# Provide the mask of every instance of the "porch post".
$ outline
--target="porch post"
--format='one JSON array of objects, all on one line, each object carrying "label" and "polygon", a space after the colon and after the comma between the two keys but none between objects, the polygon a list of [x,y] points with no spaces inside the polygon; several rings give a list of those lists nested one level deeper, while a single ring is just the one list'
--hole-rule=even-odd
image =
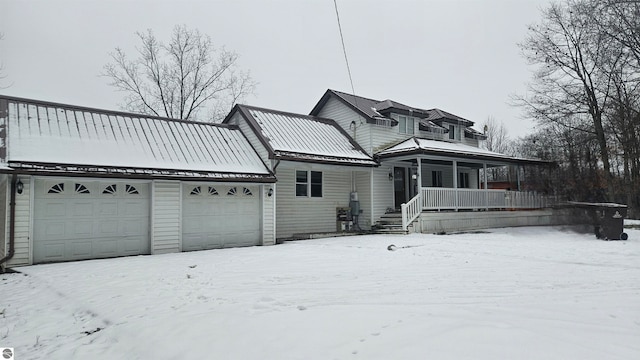
[{"label": "porch post", "polygon": [[520,166],[519,163],[516,167],[516,172],[517,186],[517,190],[520,191],[521,191],[520,173]]},{"label": "porch post", "polygon": [[[419,156],[417,159],[417,177],[418,175],[417,183],[418,187],[417,191],[419,195],[420,194],[422,193],[421,188],[422,190],[422,172],[421,159]],[[422,206],[422,204],[419,205]]]},{"label": "porch post", "polygon": [[489,208],[488,199],[488,189],[487,170],[487,166],[486,162],[483,162],[483,178],[485,198],[485,210],[489,211],[488,210]]},{"label": "porch post", "polygon": [[457,162],[456,160],[453,160],[453,184],[455,196],[455,211],[458,211],[459,202],[458,201],[458,185]]}]

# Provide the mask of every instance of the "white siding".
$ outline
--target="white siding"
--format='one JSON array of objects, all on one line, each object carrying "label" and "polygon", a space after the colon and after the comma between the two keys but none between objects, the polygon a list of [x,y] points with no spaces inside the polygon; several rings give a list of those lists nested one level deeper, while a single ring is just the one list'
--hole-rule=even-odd
[{"label": "white siding", "polygon": [[265,148],[247,122],[241,115],[238,111],[230,120],[230,124],[238,125],[241,131],[245,136],[249,142],[257,152],[259,156],[265,164],[269,164],[269,154],[267,149]]},{"label": "white siding", "polygon": [[178,181],[154,181],[152,187],[151,236],[151,250],[152,254],[168,253],[181,251],[181,183]]},{"label": "white siding", "polygon": [[[281,164],[277,171],[278,184],[277,189],[276,225],[277,238],[285,238],[290,237],[294,234],[332,232],[336,232],[336,207],[349,207],[349,196],[351,189],[351,169],[340,170],[333,167],[327,167],[304,164],[298,166],[291,164]],[[295,170],[304,170],[323,171],[323,198],[295,197]]]},{"label": "white siding", "polygon": [[372,217],[374,224],[386,212],[387,208],[393,208],[394,206],[393,181],[389,181],[389,175],[393,170],[393,166],[381,166],[381,167],[373,169],[373,188],[374,200]]},{"label": "white siding", "polygon": [[15,240],[14,238],[15,253],[12,259],[7,262],[7,266],[31,265],[31,244],[30,240],[31,226],[31,207],[32,201],[31,176],[19,176],[18,179],[24,184],[23,192],[21,195],[16,194],[15,223]]},{"label": "white siding", "polygon": [[5,250],[9,236],[8,235],[8,216],[9,211],[8,196],[8,191],[10,190],[10,186],[8,186],[9,177],[5,174],[0,174],[0,258],[3,258],[6,254]]},{"label": "white siding", "polygon": [[[262,185],[262,245],[275,245],[275,212],[276,186],[277,185],[273,184]],[[273,189],[274,193],[270,198],[268,195],[269,189]]]},{"label": "white siding", "polygon": [[371,210],[372,206],[371,195],[372,194],[371,189],[370,175],[371,175],[370,169],[366,169],[366,171],[355,171],[356,187],[362,212],[359,216],[359,227],[364,230],[370,229],[371,225],[376,222],[372,221],[372,215]]},{"label": "white siding", "polygon": [[372,134],[371,139],[373,152],[377,152],[414,136],[415,135],[402,134],[398,132],[398,127],[388,127],[376,126],[372,125],[371,134]]},{"label": "white siding", "polygon": [[[337,122],[349,135],[355,139],[364,150],[370,154],[372,154],[371,138],[371,129],[377,125],[366,124],[366,119],[358,114],[353,110],[339,100],[331,97],[321,109],[317,116],[321,117],[331,119]],[[354,120],[357,125],[354,138],[354,131],[351,124]],[[390,130],[389,128],[383,128],[385,129]]]}]

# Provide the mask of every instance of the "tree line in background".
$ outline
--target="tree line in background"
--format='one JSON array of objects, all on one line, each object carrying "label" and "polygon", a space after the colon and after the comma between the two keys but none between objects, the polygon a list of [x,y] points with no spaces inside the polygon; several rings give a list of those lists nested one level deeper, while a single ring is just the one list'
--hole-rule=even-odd
[{"label": "tree line in background", "polygon": [[520,46],[525,58],[535,71],[526,96],[514,96],[514,102],[525,110],[528,117],[535,120],[537,125],[533,134],[511,142],[505,139],[504,128],[491,119],[487,127],[488,135],[487,145],[493,151],[500,143],[504,151],[515,155],[556,161],[558,167],[553,169],[531,168],[525,172],[526,182],[550,194],[577,201],[616,202],[628,204],[632,215],[638,217],[640,207],[640,1],[618,0],[567,0],[543,10],[541,22],[530,27],[528,36]]}]

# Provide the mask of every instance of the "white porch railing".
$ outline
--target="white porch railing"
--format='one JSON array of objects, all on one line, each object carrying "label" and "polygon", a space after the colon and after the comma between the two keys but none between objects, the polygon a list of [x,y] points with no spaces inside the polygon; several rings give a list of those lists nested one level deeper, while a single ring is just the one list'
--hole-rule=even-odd
[{"label": "white porch railing", "polygon": [[422,205],[422,194],[418,194],[410,200],[405,204],[401,204],[402,223],[402,227],[403,231],[407,231],[409,225],[419,216],[422,211],[421,205]]},{"label": "white porch railing", "polygon": [[544,196],[531,192],[524,192],[489,189],[463,189],[426,187],[421,190],[422,198],[422,210],[448,210],[471,209],[537,209],[546,207]]}]

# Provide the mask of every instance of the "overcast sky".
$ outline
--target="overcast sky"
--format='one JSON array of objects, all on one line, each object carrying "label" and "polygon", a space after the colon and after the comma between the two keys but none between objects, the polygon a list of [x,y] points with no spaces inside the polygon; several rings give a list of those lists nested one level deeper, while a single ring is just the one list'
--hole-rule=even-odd
[{"label": "overcast sky", "polygon": [[[9,88],[0,91],[7,95],[117,110],[123,96],[108,85],[108,79],[98,76],[109,59],[108,53],[118,46],[133,53],[136,42],[135,32],[151,28],[159,38],[167,39],[175,24],[185,24],[211,36],[216,45],[224,45],[240,54],[240,67],[251,71],[253,78],[259,83],[255,95],[246,100],[246,104],[307,114],[328,88],[351,93],[338,30],[333,0],[236,0],[232,1],[106,0],[48,0],[42,1],[0,0],[0,33],[4,33],[4,40],[0,41],[0,55]],[[510,93],[524,93],[532,74],[516,45],[526,37],[527,25],[539,21],[541,10],[550,0],[337,0],[355,89],[358,95],[381,100],[390,99],[415,107],[442,109],[476,122],[476,128],[490,116],[504,122],[513,138],[531,132],[532,124],[523,118],[521,109],[508,106]]]}]

